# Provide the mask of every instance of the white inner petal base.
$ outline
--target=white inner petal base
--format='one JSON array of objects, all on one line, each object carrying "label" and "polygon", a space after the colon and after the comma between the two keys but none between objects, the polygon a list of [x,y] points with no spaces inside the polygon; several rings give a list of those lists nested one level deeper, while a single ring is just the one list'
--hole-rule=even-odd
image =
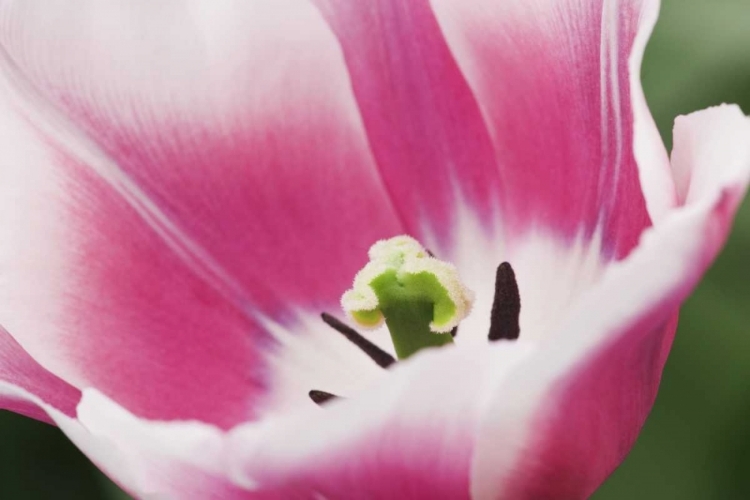
[{"label": "white inner petal base", "polygon": [[[471,313],[460,323],[454,346],[444,347],[448,349],[488,345],[491,309],[495,291],[494,277],[498,264],[509,261],[515,270],[521,296],[520,341],[531,345],[555,340],[551,336],[573,302],[600,278],[607,264],[600,252],[599,236],[595,234],[589,241],[582,237],[570,243],[551,235],[531,232],[510,248],[504,244],[499,226],[494,233],[483,228],[468,208],[463,208],[457,218],[455,245],[449,249],[426,245],[440,257],[454,264],[467,287],[475,291],[476,299]],[[310,390],[320,390],[348,398],[358,397],[387,376],[387,371],[381,368],[352,343],[321,320],[320,313],[327,312],[344,320],[345,315],[337,304],[324,311],[298,311],[295,321],[284,324],[267,319],[262,321],[277,343],[270,351],[268,365],[269,392],[258,414],[268,416],[298,411],[315,405],[308,396]],[[382,326],[374,330],[360,330],[363,336],[390,354],[395,355],[387,328]]]}]

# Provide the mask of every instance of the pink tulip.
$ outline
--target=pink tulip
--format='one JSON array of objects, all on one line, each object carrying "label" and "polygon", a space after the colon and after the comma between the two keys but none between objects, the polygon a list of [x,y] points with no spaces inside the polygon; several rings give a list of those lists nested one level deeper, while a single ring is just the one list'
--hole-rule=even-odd
[{"label": "pink tulip", "polygon": [[[750,178],[750,122],[737,107],[725,105],[677,118],[670,161],[649,113],[639,81],[640,59],[659,10],[656,0],[171,0],[148,2],[115,0],[0,0],[0,325],[0,406],[57,425],[107,474],[136,497],[188,499],[279,498],[579,499],[588,497],[627,455],[651,409],[675,331],[679,307],[721,249]],[[386,328],[348,339],[320,319],[323,312],[345,321],[339,305],[373,242],[400,234],[409,234],[456,268],[477,299],[451,345],[424,350],[396,364]],[[519,338],[488,342],[498,265],[505,262],[506,284],[520,296]],[[308,396],[312,389],[342,397],[318,406]]]}]

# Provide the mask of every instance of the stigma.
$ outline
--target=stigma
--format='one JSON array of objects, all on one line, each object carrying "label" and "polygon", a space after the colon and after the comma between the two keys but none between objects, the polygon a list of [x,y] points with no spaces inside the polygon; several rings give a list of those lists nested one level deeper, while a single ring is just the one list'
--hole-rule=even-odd
[{"label": "stigma", "polygon": [[413,238],[406,236],[399,236],[376,242],[369,251],[369,261],[355,277],[352,289],[345,292],[341,301],[343,309],[352,320],[363,328],[376,328],[386,323],[399,359],[404,359],[424,348],[440,346],[454,342],[452,332],[469,313],[475,296],[461,281],[456,267],[435,257]]}]

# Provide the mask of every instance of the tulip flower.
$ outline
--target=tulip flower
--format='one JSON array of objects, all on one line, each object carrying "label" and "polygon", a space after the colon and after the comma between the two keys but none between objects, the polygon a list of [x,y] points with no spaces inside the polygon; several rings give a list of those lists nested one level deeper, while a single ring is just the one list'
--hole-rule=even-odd
[{"label": "tulip flower", "polygon": [[653,404],[681,305],[721,249],[750,177],[750,120],[735,106],[723,105],[676,119],[671,157],[658,136],[638,79],[642,53],[657,16],[657,0],[378,0],[126,1],[0,0],[0,406],[57,425],[104,472],[137,498],[378,498],[575,499],[588,497],[628,454]]}]

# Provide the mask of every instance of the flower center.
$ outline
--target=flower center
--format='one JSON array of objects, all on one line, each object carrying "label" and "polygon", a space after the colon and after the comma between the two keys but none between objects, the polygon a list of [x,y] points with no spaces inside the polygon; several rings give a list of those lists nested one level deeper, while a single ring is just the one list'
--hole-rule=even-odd
[{"label": "flower center", "polygon": [[437,347],[454,342],[450,331],[470,312],[474,294],[460,282],[457,269],[452,265],[435,258],[415,240],[407,236],[398,236],[388,240],[378,241],[369,251],[370,262],[355,276],[353,288],[344,293],[341,303],[344,309],[356,323],[365,328],[375,328],[385,322],[391,335],[395,350],[400,360],[404,359],[427,347]]},{"label": "flower center", "polygon": [[[457,269],[451,264],[438,260],[415,240],[407,236],[398,236],[388,240],[378,241],[369,251],[370,262],[355,276],[353,288],[342,295],[342,306],[349,316],[362,328],[373,329],[385,323],[390,333],[398,359],[405,359],[422,349],[452,344],[457,332],[458,323],[469,314],[473,300],[473,293],[460,282]],[[520,296],[514,272],[510,264],[503,261],[496,270],[495,291],[490,320],[489,341],[514,340],[519,337]],[[349,326],[327,313],[322,313],[323,321],[343,335],[382,368],[386,369],[396,362],[394,358]],[[313,390],[308,393],[313,402],[321,405],[338,396],[323,391]]]}]

